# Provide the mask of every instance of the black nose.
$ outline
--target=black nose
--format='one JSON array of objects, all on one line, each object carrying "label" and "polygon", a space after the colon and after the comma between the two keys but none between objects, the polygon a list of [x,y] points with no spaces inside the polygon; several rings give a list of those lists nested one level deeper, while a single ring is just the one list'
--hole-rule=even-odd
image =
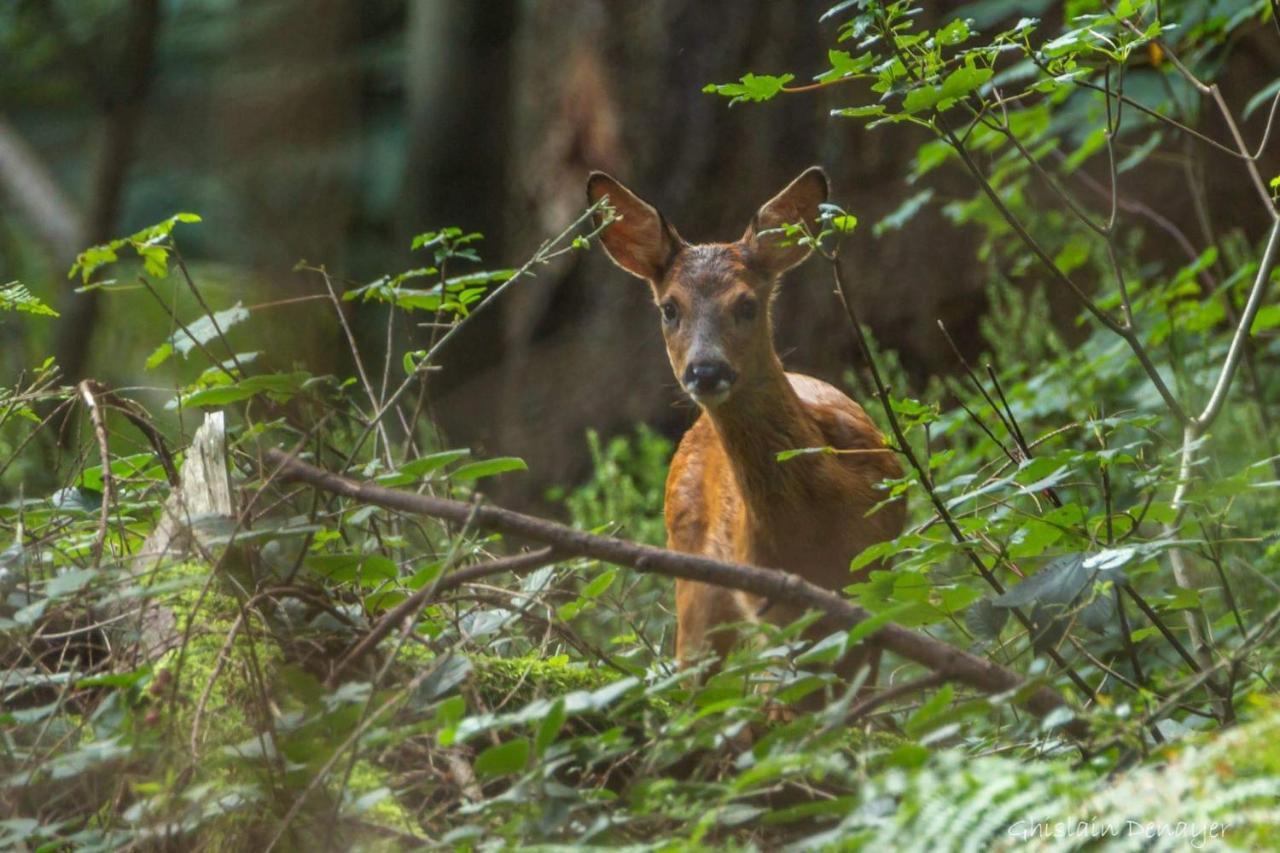
[{"label": "black nose", "polygon": [[683,379],[686,389],[695,394],[709,394],[721,392],[727,390],[736,378],[736,373],[724,360],[692,362],[686,369]]}]

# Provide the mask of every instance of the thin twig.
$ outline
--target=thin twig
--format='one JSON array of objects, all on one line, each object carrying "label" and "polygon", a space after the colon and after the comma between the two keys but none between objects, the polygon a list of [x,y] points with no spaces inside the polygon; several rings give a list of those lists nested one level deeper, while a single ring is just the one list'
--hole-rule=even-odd
[{"label": "thin twig", "polygon": [[382,616],[369,632],[337,661],[327,680],[330,685],[336,684],[341,674],[362,658],[398,625],[411,615],[416,614],[426,603],[439,594],[475,580],[506,572],[522,573],[535,570],[559,559],[559,554],[549,546],[538,550],[497,559],[458,570],[438,579],[435,584],[426,584]]},{"label": "thin twig", "polygon": [[908,695],[935,687],[945,681],[937,672],[931,674],[891,686],[867,698],[860,701],[849,709],[846,716],[848,720],[856,720],[868,714],[880,706]]},{"label": "thin twig", "polygon": [[[511,287],[530,272],[535,266],[545,264],[568,251],[572,250],[574,246],[555,248],[604,206],[604,199],[588,208],[560,233],[544,242],[532,256],[505,281],[491,291],[464,317],[450,327],[430,348],[424,357],[418,362],[417,367],[374,411],[369,424],[357,439],[347,459],[347,465],[356,457],[370,433],[386,414],[415,383],[421,380],[421,373],[431,368],[440,352],[462,328],[466,327],[478,314],[495,302]],[[602,222],[595,225],[589,236],[594,236],[612,221],[612,217],[604,216]]]}]

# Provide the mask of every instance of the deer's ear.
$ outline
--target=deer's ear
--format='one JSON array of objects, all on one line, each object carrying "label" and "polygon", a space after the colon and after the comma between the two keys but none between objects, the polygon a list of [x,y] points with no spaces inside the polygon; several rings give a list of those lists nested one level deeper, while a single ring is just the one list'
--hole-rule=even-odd
[{"label": "deer's ear", "polygon": [[828,181],[824,171],[819,167],[813,165],[759,209],[741,240],[752,263],[771,276],[777,276],[806,259],[812,248],[800,244],[799,235],[790,238],[779,232],[765,233],[788,224],[804,224],[812,234],[818,233],[819,206],[828,199]]},{"label": "deer's ear", "polygon": [[[601,240],[609,256],[618,266],[636,276],[655,284],[660,281],[683,241],[676,232],[655,208],[639,198],[611,176],[600,172],[593,172],[588,179],[587,192],[589,203],[594,204],[606,196],[618,217],[605,228],[601,235]],[[597,225],[603,218],[603,213],[596,212]]]}]

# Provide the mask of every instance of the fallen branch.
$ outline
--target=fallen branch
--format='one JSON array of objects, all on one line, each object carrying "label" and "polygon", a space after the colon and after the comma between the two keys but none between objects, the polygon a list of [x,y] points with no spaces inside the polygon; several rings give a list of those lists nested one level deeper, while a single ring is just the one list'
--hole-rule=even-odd
[{"label": "fallen branch", "polygon": [[[833,628],[850,629],[872,617],[870,613],[837,595],[786,572],[724,562],[592,534],[536,517],[490,505],[479,505],[380,487],[334,474],[274,449],[266,451],[266,460],[278,469],[272,478],[306,483],[328,492],[392,510],[433,517],[460,524],[469,521],[476,527],[549,545],[559,554],[585,556],[642,572],[724,586],[823,613]],[[1026,691],[1022,704],[1040,718],[1069,705],[1061,694],[1046,686],[1031,687],[1020,675],[1004,667],[917,632],[888,623],[870,635],[868,641],[932,670],[945,680],[963,684],[992,695]],[[1084,738],[1089,730],[1083,719],[1075,717],[1063,728],[1075,737]]]}]

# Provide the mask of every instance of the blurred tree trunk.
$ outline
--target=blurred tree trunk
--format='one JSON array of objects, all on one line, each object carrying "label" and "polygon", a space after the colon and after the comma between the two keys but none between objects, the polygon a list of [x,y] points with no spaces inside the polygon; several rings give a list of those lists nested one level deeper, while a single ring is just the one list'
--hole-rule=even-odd
[{"label": "blurred tree trunk", "polygon": [[[406,157],[399,245],[407,247],[413,234],[452,225],[485,235],[478,249],[488,266],[500,267],[514,256],[505,247],[506,166],[510,152],[508,106],[511,89],[511,47],[517,13],[513,0],[478,3],[468,0],[410,0],[406,25],[405,64]],[[492,367],[501,356],[501,348],[494,346],[496,313],[480,315],[467,336],[453,343],[444,361],[459,366],[462,381],[469,381],[481,367]],[[427,346],[430,334],[418,330],[415,346]],[[470,440],[466,425],[453,432],[462,440]]]},{"label": "blurred tree trunk", "polygon": [[[568,15],[558,3],[523,4],[514,39],[508,149],[506,257],[516,264],[585,207],[585,176],[591,168],[610,171],[664,211],[688,240],[736,240],[758,206],[807,165],[821,162],[831,171],[834,199],[855,211],[869,225],[894,208],[903,195],[897,178],[914,147],[910,130],[871,133],[829,119],[832,98],[800,96],[729,109],[723,98],[700,93],[705,83],[734,80],[745,71],[814,73],[835,28],[818,25],[819,6],[757,3],[726,6],[686,0],[642,4],[582,2]],[[530,475],[508,477],[500,486],[503,500],[538,500],[546,485],[583,476],[585,430],[615,432],[645,421],[674,436],[686,429],[697,412],[674,387],[648,288],[613,267],[598,248],[567,258],[514,289],[495,313],[496,329],[479,324],[464,337],[487,348],[485,359],[448,357],[440,411],[446,430],[489,453],[522,455],[531,465]],[[896,234],[874,242],[867,226],[845,248],[862,296],[862,311],[884,343],[905,351],[904,360],[922,374],[941,365],[935,317],[946,315],[961,338],[976,325],[980,286],[963,238],[924,244]],[[813,261],[789,275],[777,309],[777,345],[790,367],[839,382],[844,370],[854,364],[852,339],[834,304],[828,272]],[[942,279],[938,270],[973,270]]]},{"label": "blurred tree trunk", "polygon": [[407,146],[404,194],[406,241],[410,235],[452,224],[486,234],[484,255],[497,264],[502,239],[504,167],[507,151],[507,107],[510,47],[516,8],[511,0],[477,3],[466,0],[410,0],[405,37],[405,99]]},{"label": "blurred tree trunk", "polygon": [[[346,263],[342,250],[355,217],[359,183],[360,101],[360,0],[277,0],[271,3],[243,2],[237,20],[237,48],[222,71],[219,135],[215,168],[232,186],[242,212],[234,227],[248,250],[245,258],[272,290],[262,301],[324,291],[315,275],[291,271],[300,259],[341,271]],[[315,303],[293,307],[264,356],[301,361],[316,373],[339,369],[345,352],[329,305]]]},{"label": "blurred tree trunk", "polygon": [[[159,0],[134,0],[129,4],[119,49],[109,54],[106,70],[97,66],[102,57],[86,57],[90,47],[71,43],[69,34],[64,31],[67,41],[65,48],[83,74],[82,84],[101,110],[101,132],[78,249],[114,239],[127,178],[135,158],[137,142],[153,77],[153,64],[162,16]],[[54,353],[66,379],[74,381],[83,377],[99,309],[99,293],[70,294],[66,301]],[[45,8],[52,19],[58,14],[51,6]],[[75,256],[63,260],[68,267]]]}]

